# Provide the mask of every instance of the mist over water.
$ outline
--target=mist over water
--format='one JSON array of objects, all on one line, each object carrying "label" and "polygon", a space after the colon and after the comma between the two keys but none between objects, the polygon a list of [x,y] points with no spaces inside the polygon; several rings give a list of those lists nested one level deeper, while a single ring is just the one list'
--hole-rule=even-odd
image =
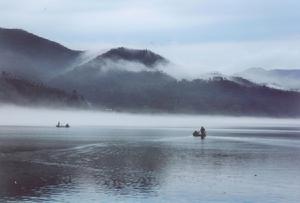
[{"label": "mist over water", "polygon": [[9,105],[2,105],[0,108],[0,125],[10,125],[33,126],[54,126],[59,121],[64,123],[68,123],[72,126],[119,126],[152,127],[192,127],[199,128],[199,126],[211,127],[209,128],[240,126],[246,127],[247,126],[251,127],[268,126],[281,126],[291,127],[300,125],[300,119],[287,119],[267,118],[245,117],[218,116],[200,115],[165,114],[143,114],[123,113],[107,111],[93,110],[76,110],[70,109],[66,110],[39,108],[28,108]]}]

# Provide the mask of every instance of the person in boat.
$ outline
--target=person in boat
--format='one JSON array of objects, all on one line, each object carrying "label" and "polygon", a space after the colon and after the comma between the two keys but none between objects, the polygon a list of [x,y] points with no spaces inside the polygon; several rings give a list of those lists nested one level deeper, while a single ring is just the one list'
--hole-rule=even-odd
[{"label": "person in boat", "polygon": [[203,140],[206,136],[206,131],[204,127],[202,126],[200,130],[200,135]]},{"label": "person in boat", "polygon": [[204,127],[202,126],[200,130],[200,132],[201,134],[205,134],[206,132]]},{"label": "person in boat", "polygon": [[198,132],[197,130],[193,132],[193,136],[197,137],[201,137],[201,139],[204,139],[206,136],[206,131],[204,127],[202,126],[200,130]]},{"label": "person in boat", "polygon": [[67,123],[66,125],[61,125],[59,121],[58,124],[55,126],[58,128],[69,128],[71,126]]}]

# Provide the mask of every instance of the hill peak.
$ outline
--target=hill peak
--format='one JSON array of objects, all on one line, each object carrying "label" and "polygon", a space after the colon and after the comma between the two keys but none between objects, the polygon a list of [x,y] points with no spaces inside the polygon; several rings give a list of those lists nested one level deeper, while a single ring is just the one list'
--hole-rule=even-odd
[{"label": "hill peak", "polygon": [[122,60],[138,62],[142,63],[147,66],[149,67],[153,67],[155,65],[159,63],[168,63],[168,60],[161,56],[147,49],[133,49],[122,47],[117,47],[119,48],[114,48],[99,56],[99,57],[104,58],[106,58],[114,60]]}]

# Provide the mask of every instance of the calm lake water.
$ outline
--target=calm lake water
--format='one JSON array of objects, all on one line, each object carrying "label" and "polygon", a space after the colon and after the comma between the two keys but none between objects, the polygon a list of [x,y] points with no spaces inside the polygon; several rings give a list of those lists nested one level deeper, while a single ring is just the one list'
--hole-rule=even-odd
[{"label": "calm lake water", "polygon": [[75,127],[68,129],[57,129],[53,127],[0,127],[0,202],[150,202],[242,202],[249,203],[254,202],[275,203],[283,202],[296,203],[300,202],[300,127],[272,127],[249,128],[208,129],[208,137],[204,140],[192,137],[193,128],[169,128]]}]

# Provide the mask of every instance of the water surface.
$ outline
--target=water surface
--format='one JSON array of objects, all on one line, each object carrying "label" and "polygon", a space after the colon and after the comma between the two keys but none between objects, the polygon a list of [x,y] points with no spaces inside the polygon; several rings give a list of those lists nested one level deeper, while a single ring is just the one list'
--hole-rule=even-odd
[{"label": "water surface", "polygon": [[194,129],[188,128],[153,128],[131,127],[73,127],[69,129],[59,129],[52,127],[29,127],[1,126],[0,131],[0,202],[128,202],[267,202],[300,202],[300,128],[294,127],[237,127],[213,129],[208,129],[208,138],[204,140],[190,136]]}]

